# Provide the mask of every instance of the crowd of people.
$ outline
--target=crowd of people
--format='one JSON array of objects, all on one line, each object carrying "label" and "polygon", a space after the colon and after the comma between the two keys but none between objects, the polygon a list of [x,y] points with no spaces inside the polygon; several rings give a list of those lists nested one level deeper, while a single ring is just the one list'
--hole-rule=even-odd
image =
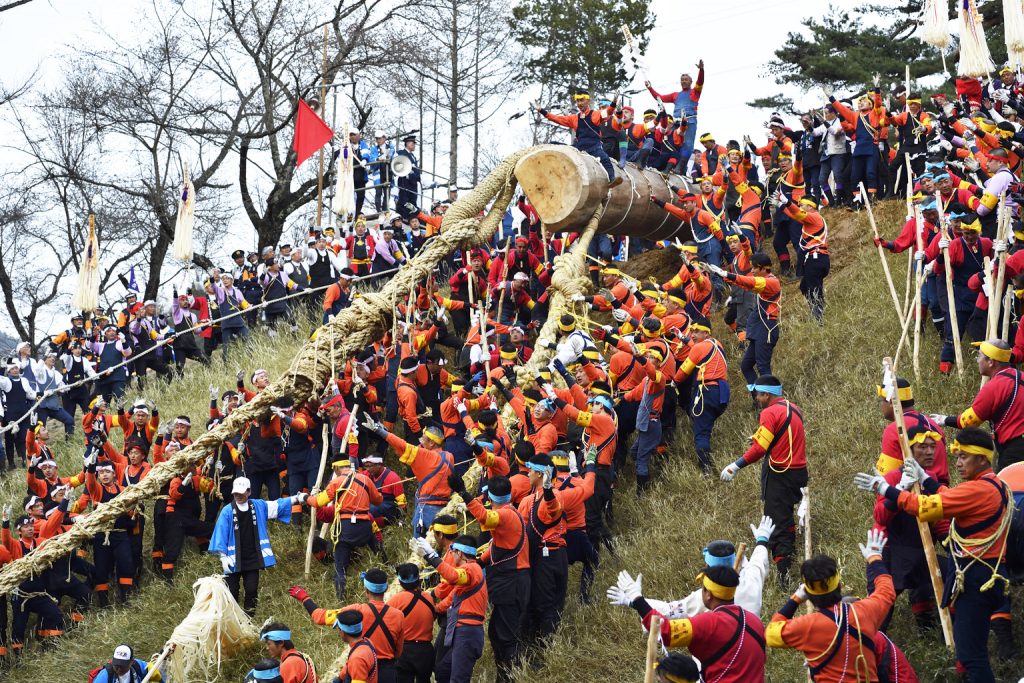
[{"label": "crowd of people", "polygon": [[[932,98],[940,113],[923,113],[920,94],[904,92],[892,110],[878,90],[848,105],[831,96],[822,114],[809,113],[796,133],[773,115],[766,145],[717,143],[710,133],[696,137],[697,104],[704,80],[702,63],[695,83],[689,75],[637,124],[631,109],[611,100],[592,110],[588,93],[575,94],[578,115],[546,117],[573,130],[577,148],[602,160],[613,187],[622,179],[612,161],[688,173],[695,191],[680,186],[672,202],[654,202],[692,227],[692,241],[646,246],[680,251],[678,274],[659,284],[630,277],[612,242],[595,241],[594,295],[575,295],[566,308],[550,309],[554,257],[574,248],[578,234],[547,234],[524,197],[518,236],[448,258],[395,308],[395,326],[339,369],[322,401],[277,398],[270,412],[165,487],[152,509],[152,548],[144,550],[145,510],[130,512],[93,540],[91,560],[76,554],[23,583],[12,598],[11,654],[22,655],[29,615],[38,615],[37,637],[51,647],[83,612],[113,604],[108,585],[116,578],[120,603],[128,603],[145,572],[171,582],[187,538],[219,558],[228,587],[250,615],[257,611],[261,571],[276,563],[267,523],[305,517],[331,526],[314,550],[332,570],[337,606],[321,606],[298,584],[288,589],[315,624],[339,630],[350,651],[341,681],[469,682],[488,640],[500,681],[511,681],[516,665],[538,663],[571,594],[590,604],[596,566],[615,552],[614,498],[624,494],[622,473],[633,472],[636,496],[648,496],[672,438],[692,439],[699,471],[729,483],[759,461],[763,515],[752,524],[753,550],[747,557],[728,540],[707,539],[699,588],[680,600],[661,601],[642,595],[641,579],[624,570],[607,594],[613,604],[635,608],[647,629],[657,616],[663,645],[690,650],[661,658],[655,673],[661,683],[764,680],[767,647],[796,649],[805,656],[814,681],[914,681],[913,666],[886,633],[899,594],[906,591],[920,633],[935,633],[939,606],[952,614],[958,670],[973,683],[993,681],[987,637],[994,630],[1002,659],[1015,657],[1008,585],[1024,577],[1024,403],[1017,404],[1024,331],[991,340],[969,323],[984,384],[972,405],[956,416],[917,413],[911,384],[900,377],[878,392],[881,415],[888,421],[875,474],[858,474],[854,484],[874,497],[874,525],[861,546],[869,582],[868,598],[846,596],[836,560],[824,554],[798,560],[796,528],[810,464],[802,409],[787,399],[772,357],[781,335],[782,276],[799,281],[813,320],[825,325],[824,280],[829,270],[827,227],[817,204],[858,205],[909,190],[914,215],[895,242],[878,242],[893,251],[912,248],[929,282],[922,295],[951,354],[953,336],[943,314],[941,251],[949,249],[958,318],[972,322],[992,295],[980,259],[1007,253],[1011,239],[994,239],[1000,198],[1017,231],[1018,126],[992,105],[1021,106],[1014,77],[984,85],[957,80],[958,99]],[[23,557],[193,442],[189,415],[162,416],[151,402],[125,400],[127,383],[184,371],[187,359],[207,363],[218,343],[227,351],[263,319],[272,331],[294,323],[300,306],[311,306],[326,325],[357,297],[356,278],[374,290],[439,230],[445,204],[424,215],[410,195],[405,214],[355,222],[349,235],[315,231],[306,247],[233,253],[235,267],[211,272],[200,293],[175,294],[168,317],[130,293],[115,325],[101,315],[80,316],[35,360],[28,345],[18,349],[0,383],[8,422],[7,465],[27,465],[24,513],[4,509],[0,564]],[[732,402],[725,347],[712,333],[711,316],[720,313],[744,351],[740,370],[760,425],[741,457],[725,464],[713,454],[715,423]],[[275,621],[261,630],[268,656],[249,673],[257,681],[309,682],[316,665],[297,648],[289,625]],[[210,386],[208,430],[271,384],[266,370],[238,371],[233,391]],[[87,440],[81,471],[58,473],[47,420],[82,426]],[[935,595],[919,521],[950,550],[940,561],[946,594]],[[383,541],[407,520],[413,530],[410,549],[422,562],[393,564]],[[118,681],[147,670],[125,644],[97,674]],[[363,548],[381,561],[358,577],[365,600],[346,605],[352,555]],[[771,574],[793,597],[762,624],[762,587]],[[1015,253],[1005,259],[1006,287],[1014,287],[1024,270]],[[551,359],[524,377],[519,372],[537,352]],[[4,599],[0,648],[7,655],[7,605]],[[962,483],[950,486],[949,456],[953,455]],[[569,566],[580,564],[580,584],[569,588]],[[536,336],[550,317],[558,339]],[[332,471],[321,481],[316,476],[324,452]],[[482,468],[479,484],[463,478],[474,463]],[[889,150],[886,126],[896,128],[898,145]],[[500,406],[510,405],[516,419],[506,422]],[[387,598],[392,574],[402,590]],[[775,259],[762,249],[771,235]],[[804,601],[817,610],[797,617]]]}]

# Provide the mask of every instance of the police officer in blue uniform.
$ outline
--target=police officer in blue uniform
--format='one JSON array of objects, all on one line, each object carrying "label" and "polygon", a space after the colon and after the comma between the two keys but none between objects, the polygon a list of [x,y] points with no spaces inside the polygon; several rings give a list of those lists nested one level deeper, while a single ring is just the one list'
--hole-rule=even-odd
[{"label": "police officer in blue uniform", "polygon": [[417,159],[414,153],[416,146],[416,136],[409,136],[403,139],[404,148],[395,155],[407,157],[411,163],[412,169],[408,175],[397,179],[397,184],[399,191],[396,203],[396,209],[401,216],[407,220],[416,214],[405,207],[406,202],[416,205],[418,198],[419,186],[421,179],[421,175]]}]

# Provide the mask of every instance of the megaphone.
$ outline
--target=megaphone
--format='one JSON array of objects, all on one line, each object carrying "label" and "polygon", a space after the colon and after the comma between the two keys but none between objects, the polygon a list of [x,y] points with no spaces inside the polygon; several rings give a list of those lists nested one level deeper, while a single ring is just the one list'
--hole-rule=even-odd
[{"label": "megaphone", "polygon": [[390,164],[390,168],[393,174],[397,177],[404,177],[408,175],[412,172],[413,168],[412,162],[407,156],[401,155],[396,155],[392,160]]}]

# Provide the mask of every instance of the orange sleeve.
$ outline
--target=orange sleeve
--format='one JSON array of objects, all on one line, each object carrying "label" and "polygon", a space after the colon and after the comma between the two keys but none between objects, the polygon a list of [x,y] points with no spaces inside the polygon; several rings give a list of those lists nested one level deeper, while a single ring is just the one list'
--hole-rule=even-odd
[{"label": "orange sleeve", "polygon": [[544,114],[545,118],[557,124],[576,130],[578,118],[576,115],[568,115],[564,116],[556,115],[548,112]]}]

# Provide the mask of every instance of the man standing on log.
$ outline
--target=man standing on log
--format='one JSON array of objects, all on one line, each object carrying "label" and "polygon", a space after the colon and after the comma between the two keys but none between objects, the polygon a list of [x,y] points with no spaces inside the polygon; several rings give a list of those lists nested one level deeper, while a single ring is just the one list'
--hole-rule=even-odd
[{"label": "man standing on log", "polygon": [[644,82],[653,97],[667,103],[674,103],[673,120],[679,121],[685,118],[686,124],[686,134],[680,153],[680,162],[676,165],[684,174],[694,148],[697,124],[697,109],[703,86],[704,78],[704,68],[703,59],[697,63],[698,75],[695,85],[689,72],[682,74],[680,78],[680,91],[663,95],[659,95],[653,88],[649,80]]},{"label": "man standing on log", "polygon": [[609,156],[602,146],[601,126],[605,120],[610,119],[615,109],[614,101],[605,111],[593,111],[590,107],[590,96],[588,91],[580,90],[573,95],[579,114],[561,116],[550,113],[542,107],[536,107],[540,114],[552,122],[569,128],[574,131],[573,147],[598,159],[608,174],[609,187],[614,187],[622,182],[622,178],[616,176]]}]

